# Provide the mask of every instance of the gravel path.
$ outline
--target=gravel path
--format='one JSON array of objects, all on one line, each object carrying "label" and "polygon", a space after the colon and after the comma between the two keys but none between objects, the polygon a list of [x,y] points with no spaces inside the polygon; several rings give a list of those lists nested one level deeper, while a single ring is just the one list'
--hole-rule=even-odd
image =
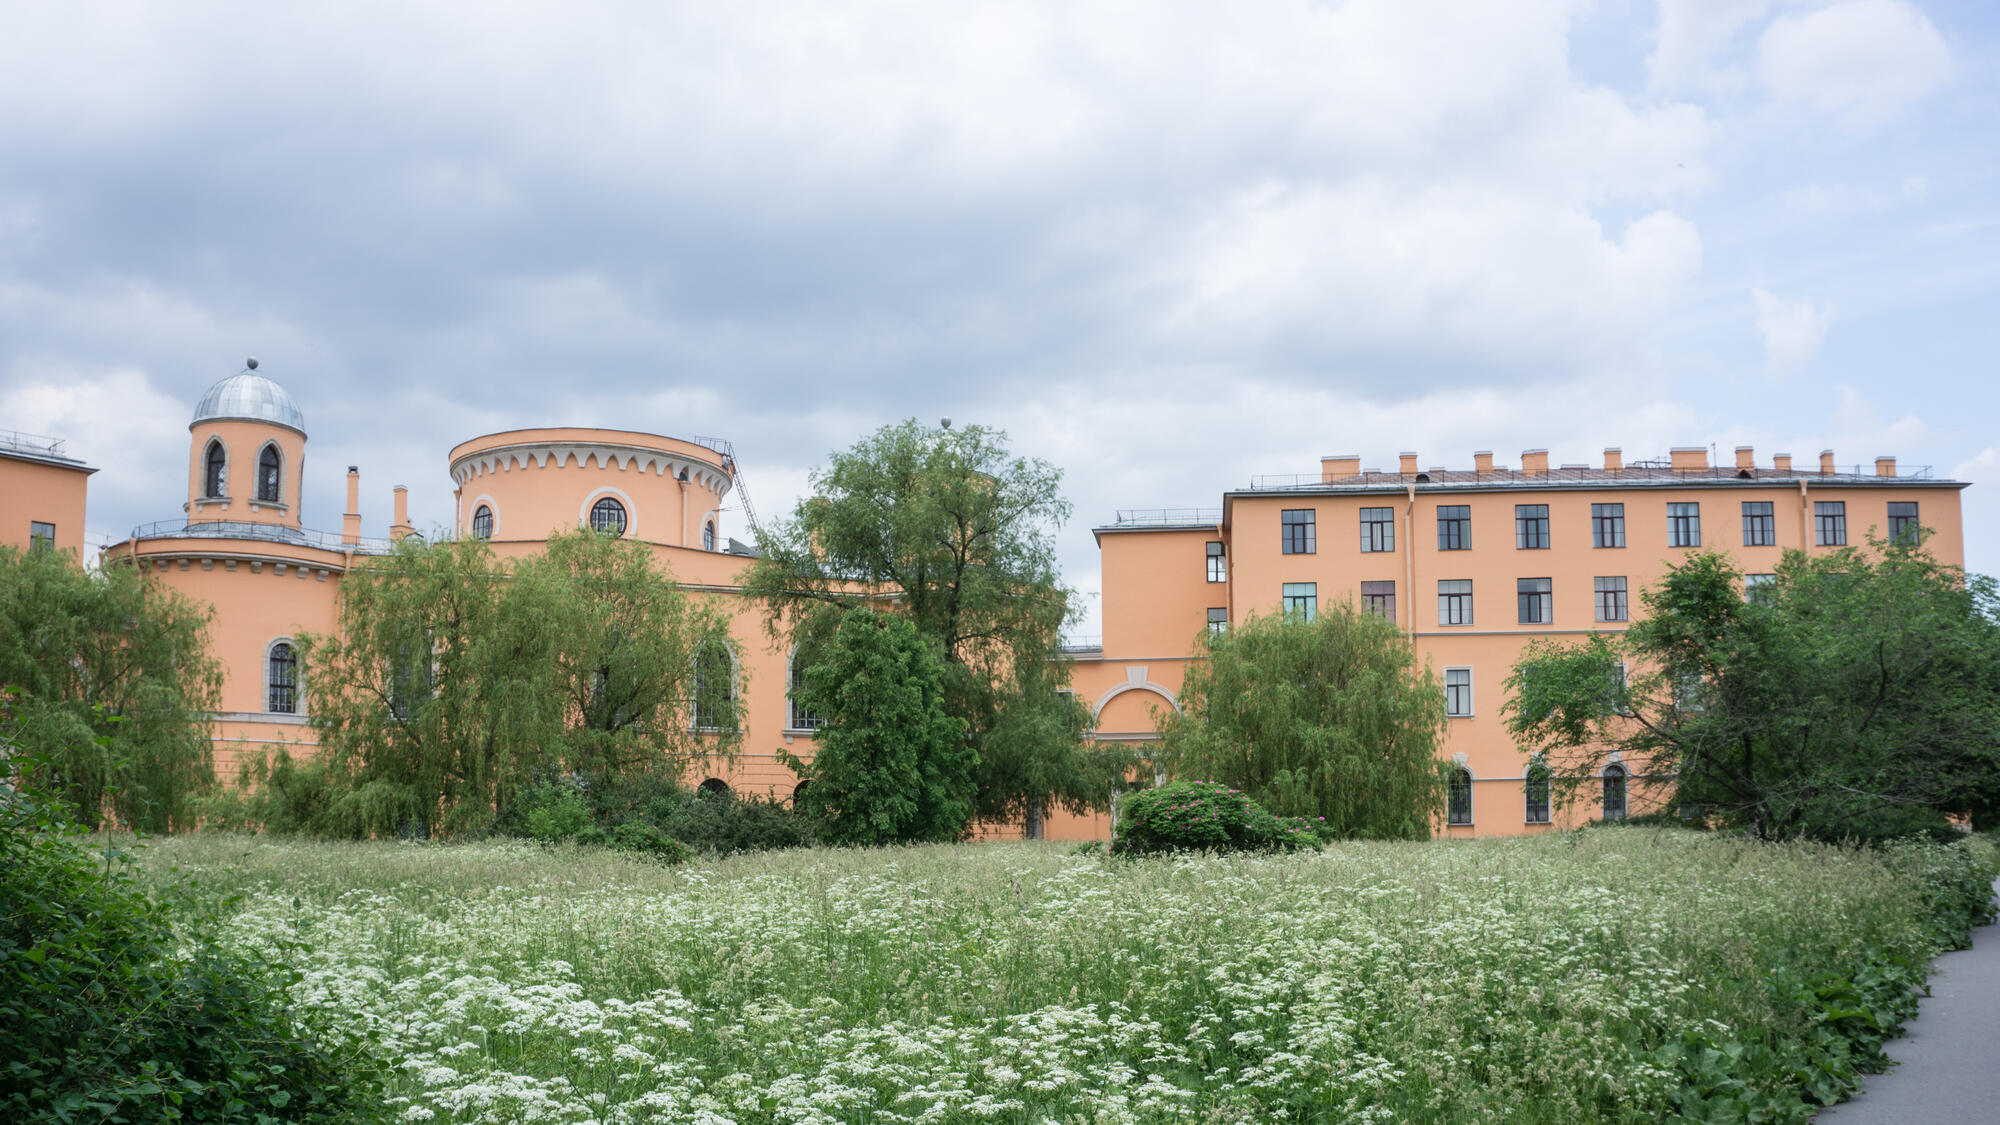
[{"label": "gravel path", "polygon": [[1886,1074],[1865,1076],[1862,1091],[1853,1101],[1823,1111],[1819,1120],[1844,1125],[1867,1125],[1918,1122],[2000,1122],[2000,924],[1975,929],[1972,948],[1942,955],[1930,980],[1931,995],[1922,1001],[1918,1016],[1907,1025],[1907,1036],[1890,1042],[1885,1051],[1899,1063]]}]

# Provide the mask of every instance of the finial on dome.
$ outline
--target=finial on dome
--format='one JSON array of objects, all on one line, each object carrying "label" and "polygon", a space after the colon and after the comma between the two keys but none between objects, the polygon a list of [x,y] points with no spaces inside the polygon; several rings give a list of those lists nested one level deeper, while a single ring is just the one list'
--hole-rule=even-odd
[{"label": "finial on dome", "polygon": [[253,356],[246,359],[246,366],[247,370],[254,371],[258,368],[259,362],[257,358]]}]

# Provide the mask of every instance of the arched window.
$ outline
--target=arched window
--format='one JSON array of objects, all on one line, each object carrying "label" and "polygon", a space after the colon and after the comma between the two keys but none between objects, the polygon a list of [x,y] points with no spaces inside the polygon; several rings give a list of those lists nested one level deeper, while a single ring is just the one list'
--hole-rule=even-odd
[{"label": "arched window", "polygon": [[803,686],[803,672],[810,663],[814,648],[808,644],[802,644],[794,648],[788,670],[788,730],[818,731],[825,726],[826,721],[824,716],[801,705],[797,696]]},{"label": "arched window", "polygon": [[281,498],[282,457],[275,443],[266,443],[260,454],[256,495],[260,502],[279,503]]},{"label": "arched window", "polygon": [[493,532],[493,512],[489,506],[482,504],[474,512],[471,523],[471,534],[477,539],[491,539]]},{"label": "arched window", "polygon": [[625,508],[617,499],[608,496],[599,499],[592,505],[589,515],[590,526],[595,531],[616,537],[623,535],[627,526],[627,514]]},{"label": "arched window", "polygon": [[713,551],[716,549],[716,530],[713,521],[705,522],[703,533],[703,550]]},{"label": "arched window", "polygon": [[1623,766],[1614,763],[1605,767],[1602,775],[1603,795],[1602,816],[1604,820],[1624,819],[1627,815],[1627,772]]},{"label": "arched window", "polygon": [[1472,825],[1472,777],[1465,768],[1456,768],[1451,772],[1448,782],[1448,825]]},{"label": "arched window", "polygon": [[297,657],[290,643],[281,641],[270,647],[267,660],[267,712],[291,714],[297,712]]},{"label": "arched window", "polygon": [[1547,766],[1534,762],[1528,768],[1525,781],[1525,824],[1546,824],[1550,822],[1550,774]]},{"label": "arched window", "polygon": [[698,788],[698,793],[713,797],[727,797],[730,793],[730,788],[725,782],[718,778],[710,777],[702,782]]},{"label": "arched window", "polygon": [[802,781],[795,786],[791,798],[791,804],[794,809],[799,809],[811,783]]},{"label": "arched window", "polygon": [[226,481],[226,450],[219,440],[212,439],[206,450],[204,460],[204,481],[202,494],[204,498],[224,498]]},{"label": "arched window", "polygon": [[736,729],[735,660],[728,646],[721,641],[711,640],[703,643],[696,651],[692,679],[691,725],[698,730]]}]

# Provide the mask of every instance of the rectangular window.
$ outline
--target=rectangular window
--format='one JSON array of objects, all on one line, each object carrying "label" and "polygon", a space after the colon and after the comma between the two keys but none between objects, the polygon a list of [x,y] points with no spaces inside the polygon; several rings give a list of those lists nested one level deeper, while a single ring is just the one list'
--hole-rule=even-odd
[{"label": "rectangular window", "polygon": [[1774,592],[1776,576],[1773,572],[1744,575],[1745,597],[1747,601],[1753,604],[1765,604]]},{"label": "rectangular window", "polygon": [[1602,576],[1594,578],[1595,600],[1595,620],[1601,622],[1622,622],[1628,620],[1628,602],[1627,579],[1622,576]]},{"label": "rectangular window", "polygon": [[1395,583],[1391,581],[1370,581],[1361,583],[1361,592],[1364,609],[1392,622],[1396,619],[1395,604]]},{"label": "rectangular window", "polygon": [[1472,668],[1446,668],[1444,674],[1448,717],[1469,717],[1473,714],[1472,705]]},{"label": "rectangular window", "polygon": [[1438,550],[1470,550],[1470,506],[1444,506],[1437,507],[1438,533]]},{"label": "rectangular window", "polygon": [[1532,764],[1528,770],[1525,782],[1525,821],[1529,824],[1546,824],[1550,822],[1550,774],[1547,767],[1539,764]]},{"label": "rectangular window", "polygon": [[1816,546],[1843,546],[1847,544],[1845,502],[1814,501]]},{"label": "rectangular window", "polygon": [[30,553],[48,552],[54,550],[55,532],[55,524],[31,520],[30,539]]},{"label": "rectangular window", "polygon": [[1516,505],[1517,549],[1548,549],[1550,545],[1549,505]]},{"label": "rectangular window", "polygon": [[1395,550],[1395,514],[1393,508],[1385,507],[1360,508],[1360,531],[1361,551],[1365,553],[1378,552],[1390,552]]},{"label": "rectangular window", "polygon": [[1316,594],[1316,583],[1283,583],[1281,594],[1281,608],[1284,615],[1289,618],[1296,616],[1305,621],[1312,621],[1316,616],[1317,601]]},{"label": "rectangular window", "polygon": [[1771,546],[1775,544],[1774,506],[1772,502],[1742,502],[1743,546]]},{"label": "rectangular window", "polygon": [[1552,580],[1548,578],[1525,578],[1517,580],[1517,593],[1520,624],[1552,624]]},{"label": "rectangular window", "polygon": [[1470,773],[1462,768],[1453,769],[1448,780],[1448,825],[1467,826],[1473,824],[1473,812]]},{"label": "rectangular window", "polygon": [[1921,540],[1922,531],[1919,520],[1919,505],[1915,502],[1889,502],[1888,507],[1888,540],[1893,544],[1917,545]]},{"label": "rectangular window", "polygon": [[1593,531],[1593,548],[1621,548],[1625,546],[1625,515],[1623,503],[1591,504]]},{"label": "rectangular window", "polygon": [[1438,584],[1439,596],[1439,625],[1473,625],[1472,580],[1440,580]]},{"label": "rectangular window", "polygon": [[1226,581],[1226,563],[1223,543],[1219,541],[1209,541],[1206,545],[1206,565],[1207,581],[1212,584]]},{"label": "rectangular window", "polygon": [[1228,627],[1228,616],[1226,607],[1209,607],[1207,611],[1207,628],[1211,634],[1220,634],[1226,632]]},{"label": "rectangular window", "polygon": [[1699,503],[1668,503],[1669,545],[1673,547],[1699,547],[1701,543]]},{"label": "rectangular window", "polygon": [[1315,554],[1316,548],[1315,509],[1289,509],[1281,511],[1281,554]]}]

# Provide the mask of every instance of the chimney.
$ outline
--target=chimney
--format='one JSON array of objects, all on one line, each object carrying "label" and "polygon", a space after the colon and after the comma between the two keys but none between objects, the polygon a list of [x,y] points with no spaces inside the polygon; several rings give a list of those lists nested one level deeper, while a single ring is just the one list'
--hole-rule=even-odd
[{"label": "chimney", "polygon": [[1548,471],[1549,458],[1547,449],[1532,449],[1523,451],[1521,455],[1521,470],[1524,474],[1533,475],[1546,475]]},{"label": "chimney", "polygon": [[1604,469],[1608,472],[1622,472],[1622,450],[1618,447],[1606,447],[1603,452],[1604,456]]},{"label": "chimney", "polygon": [[407,508],[407,486],[398,485],[393,488],[394,502],[393,506],[394,520],[390,530],[392,540],[398,541],[413,533],[415,529],[409,523]]},{"label": "chimney", "polygon": [[1691,446],[1689,447],[1673,447],[1670,451],[1670,467],[1674,470],[1704,470],[1708,468],[1708,451],[1706,446]]},{"label": "chimney", "polygon": [[1493,454],[1491,450],[1475,451],[1474,457],[1476,475],[1490,475],[1493,471]]},{"label": "chimney", "polygon": [[1774,469],[1781,473],[1790,473],[1792,469],[1792,456],[1788,453],[1779,453],[1774,455]]},{"label": "chimney", "polygon": [[1404,475],[1414,475],[1419,471],[1418,464],[1418,454],[1413,451],[1405,451],[1400,454],[1400,472]]},{"label": "chimney", "polygon": [[1321,457],[1322,475],[1322,482],[1329,482],[1356,476],[1360,471],[1360,455],[1350,454],[1342,454]]},{"label": "chimney", "polygon": [[1877,477],[1895,477],[1897,473],[1895,456],[1878,456],[1875,460],[1875,469]]},{"label": "chimney", "polygon": [[1820,471],[1821,475],[1831,475],[1835,472],[1834,453],[1830,448],[1821,451],[1819,455]]},{"label": "chimney", "polygon": [[357,466],[349,465],[347,472],[347,501],[342,523],[342,543],[351,546],[359,544],[360,539],[361,517],[359,511],[359,496],[360,480]]},{"label": "chimney", "polygon": [[1735,448],[1736,460],[1736,467],[1740,470],[1754,470],[1754,447],[1747,445],[1740,445]]}]

